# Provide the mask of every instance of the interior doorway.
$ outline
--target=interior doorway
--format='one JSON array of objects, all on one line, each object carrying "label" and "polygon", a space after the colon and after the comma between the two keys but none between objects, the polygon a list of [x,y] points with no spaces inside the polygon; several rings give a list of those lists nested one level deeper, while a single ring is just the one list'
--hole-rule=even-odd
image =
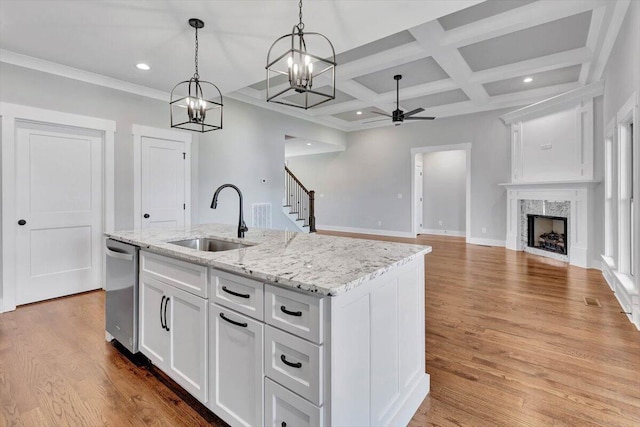
[{"label": "interior doorway", "polygon": [[470,181],[471,147],[470,143],[421,147],[411,149],[412,167],[412,234],[417,235],[422,233],[461,236],[465,236],[467,243],[470,239]]}]

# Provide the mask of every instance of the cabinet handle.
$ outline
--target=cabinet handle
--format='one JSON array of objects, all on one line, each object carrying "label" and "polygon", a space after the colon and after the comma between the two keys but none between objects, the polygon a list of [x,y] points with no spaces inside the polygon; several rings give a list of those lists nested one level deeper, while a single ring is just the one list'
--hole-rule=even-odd
[{"label": "cabinet handle", "polygon": [[280,358],[282,362],[291,367],[296,368],[300,368],[302,367],[302,363],[298,362],[294,363],[287,361],[285,356],[283,353]]},{"label": "cabinet handle", "polygon": [[247,323],[243,323],[235,321],[224,316],[224,313],[220,313],[220,317],[224,320],[237,326],[243,327],[247,327],[248,325]]},{"label": "cabinet handle", "polygon": [[166,329],[165,322],[164,324],[163,317],[163,305],[166,298],[163,294],[160,306],[160,319],[161,327],[164,329]]},{"label": "cabinet handle", "polygon": [[239,293],[229,290],[226,286],[222,286],[222,290],[225,292],[238,297],[243,298],[250,298],[250,295],[248,294],[243,294]]},{"label": "cabinet handle", "polygon": [[287,426],[286,422],[283,421],[281,424],[281,427],[286,427]]},{"label": "cabinet handle", "polygon": [[167,312],[167,307],[170,300],[170,298],[168,297],[166,297],[164,309],[164,317],[165,327],[166,331],[170,331],[170,328],[168,327],[167,316],[166,318]]},{"label": "cabinet handle", "polygon": [[295,312],[287,310],[285,306],[281,306],[281,311],[286,314],[291,316],[295,316],[299,317],[302,316],[302,312],[300,311]]}]

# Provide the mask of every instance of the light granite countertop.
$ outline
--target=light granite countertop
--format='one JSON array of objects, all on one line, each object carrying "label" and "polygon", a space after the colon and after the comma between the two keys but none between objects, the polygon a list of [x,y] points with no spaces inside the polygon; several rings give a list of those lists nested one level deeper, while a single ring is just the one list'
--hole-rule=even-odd
[{"label": "light granite countertop", "polygon": [[[207,224],[181,228],[136,230],[105,233],[110,238],[135,245],[152,252],[189,262],[213,267],[270,282],[329,296],[339,295],[430,252],[430,246],[301,233],[266,229],[250,229],[243,239],[237,239],[237,226],[217,224]],[[206,252],[175,245],[168,242],[196,237],[209,237],[252,245],[246,248],[219,252]]]}]

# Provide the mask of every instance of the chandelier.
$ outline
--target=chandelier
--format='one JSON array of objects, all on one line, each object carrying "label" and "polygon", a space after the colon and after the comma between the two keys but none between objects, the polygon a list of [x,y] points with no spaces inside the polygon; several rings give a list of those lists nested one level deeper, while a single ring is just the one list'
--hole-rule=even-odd
[{"label": "chandelier", "polygon": [[335,49],[327,37],[319,33],[309,32],[305,33],[302,18],[302,0],[299,1],[299,23],[294,26],[290,34],[283,35],[274,42],[269,50],[267,58],[266,101],[306,109],[311,108],[329,101],[335,99]]},{"label": "chandelier", "polygon": [[204,133],[211,131],[222,129],[222,115],[223,101],[221,93],[217,86],[207,81],[200,80],[198,69],[198,29],[204,28],[204,22],[199,19],[193,18],[188,21],[190,26],[195,29],[195,73],[190,79],[179,83],[172,89],[170,100],[171,127]]}]

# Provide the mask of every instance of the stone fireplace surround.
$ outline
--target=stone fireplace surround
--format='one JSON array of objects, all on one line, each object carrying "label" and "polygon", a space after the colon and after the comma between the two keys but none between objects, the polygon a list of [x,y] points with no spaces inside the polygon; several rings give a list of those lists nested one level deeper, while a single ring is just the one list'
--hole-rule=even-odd
[{"label": "stone fireplace surround", "polygon": [[[528,246],[528,215],[543,215],[567,218],[567,230],[570,230],[571,220],[570,215],[571,205],[569,201],[528,200],[520,200],[520,231],[521,243],[524,251],[537,255],[543,256],[567,262],[569,261],[568,255],[551,252]],[[569,244],[567,247],[567,253],[571,252]]]},{"label": "stone fireplace surround", "polygon": [[[562,182],[532,183],[509,183],[500,185],[507,189],[507,226],[506,249],[525,251],[526,243],[526,219],[526,213],[535,213],[551,215],[564,216],[568,217],[568,262],[573,265],[585,268],[598,268],[595,259],[593,225],[593,187],[599,182],[595,181],[566,181]],[[553,257],[551,253],[540,254]],[[568,209],[567,215],[560,214]]]}]

